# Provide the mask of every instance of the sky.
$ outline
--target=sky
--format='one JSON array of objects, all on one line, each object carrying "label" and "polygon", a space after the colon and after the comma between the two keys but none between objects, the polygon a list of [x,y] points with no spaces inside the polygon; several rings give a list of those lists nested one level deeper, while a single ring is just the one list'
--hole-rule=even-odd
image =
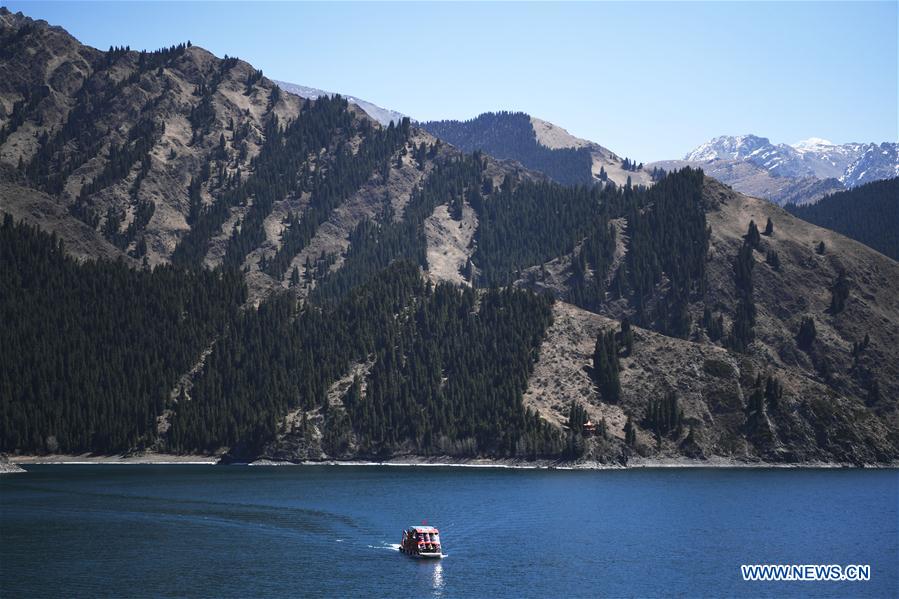
[{"label": "sky", "polygon": [[85,44],[105,49],[112,45],[130,45],[132,49],[153,49],[189,40],[221,56],[226,54],[247,60],[271,78],[353,95],[422,120],[472,118],[485,111],[520,110],[568,129],[571,133],[643,162],[680,157],[702,142],[719,135],[753,133],[780,144],[818,136],[836,142],[899,141],[899,2],[750,2],[447,3],[129,2],[7,2],[7,8],[62,26]]}]

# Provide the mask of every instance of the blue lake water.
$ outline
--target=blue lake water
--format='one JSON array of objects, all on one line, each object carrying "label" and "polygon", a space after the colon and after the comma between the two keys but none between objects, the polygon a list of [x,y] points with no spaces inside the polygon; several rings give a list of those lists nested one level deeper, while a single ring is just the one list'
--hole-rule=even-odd
[{"label": "blue lake water", "polygon": [[[52,596],[379,597],[779,596],[899,597],[899,471],[809,470],[654,469],[623,471],[556,471],[450,468],[354,467],[259,467],[180,465],[29,465],[27,474],[0,477],[0,597]],[[741,563],[871,564],[870,582],[743,583],[739,569]],[[424,521],[441,529],[445,560],[415,561],[394,550],[404,527]]]}]

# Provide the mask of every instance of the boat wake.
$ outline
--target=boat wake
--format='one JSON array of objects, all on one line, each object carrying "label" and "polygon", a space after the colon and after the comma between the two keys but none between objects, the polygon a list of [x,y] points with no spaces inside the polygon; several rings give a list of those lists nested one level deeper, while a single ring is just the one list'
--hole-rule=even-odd
[{"label": "boat wake", "polygon": [[395,551],[399,551],[400,547],[400,544],[385,544],[380,546],[368,545],[368,548]]}]

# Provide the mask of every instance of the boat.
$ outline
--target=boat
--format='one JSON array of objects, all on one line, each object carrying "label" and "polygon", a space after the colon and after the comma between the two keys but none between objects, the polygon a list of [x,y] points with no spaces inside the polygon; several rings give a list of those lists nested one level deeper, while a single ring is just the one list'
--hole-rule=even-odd
[{"label": "boat", "polygon": [[409,529],[403,531],[402,543],[400,545],[401,552],[416,558],[443,558],[438,529],[434,527],[425,525],[419,526],[410,526]]}]

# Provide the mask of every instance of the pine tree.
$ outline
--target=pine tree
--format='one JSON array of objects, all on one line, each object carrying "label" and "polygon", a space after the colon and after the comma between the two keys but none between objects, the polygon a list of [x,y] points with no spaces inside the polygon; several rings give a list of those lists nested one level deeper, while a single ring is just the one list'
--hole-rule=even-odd
[{"label": "pine tree", "polygon": [[783,389],[779,380],[772,376],[768,376],[766,382],[764,395],[767,402],[768,409],[773,412],[777,411],[779,408],[783,393]]},{"label": "pine tree", "polygon": [[621,320],[620,326],[621,328],[618,338],[618,342],[623,351],[623,355],[627,356],[631,355],[633,348],[634,337],[629,318],[625,317]]},{"label": "pine tree", "polygon": [[467,258],[465,264],[462,266],[461,271],[462,276],[469,282],[473,282],[472,278],[473,274],[473,268],[472,263],[470,258]]},{"label": "pine tree", "polygon": [[831,294],[830,313],[837,314],[844,310],[850,291],[849,283],[843,271],[840,271],[831,288]]},{"label": "pine tree", "polygon": [[626,423],[624,427],[625,439],[625,443],[630,447],[634,447],[636,444],[636,431],[630,416],[628,416]]},{"label": "pine tree", "polygon": [[583,434],[584,425],[588,420],[585,409],[580,404],[573,400],[569,407],[569,414],[567,424],[569,430],[579,435]]},{"label": "pine tree", "polygon": [[855,358],[861,355],[867,348],[870,342],[870,336],[866,333],[863,341],[859,342],[853,342],[853,348],[851,354]]},{"label": "pine tree", "polygon": [[816,328],[813,319],[809,316],[807,316],[802,319],[796,339],[798,347],[803,350],[807,351],[811,349],[813,343],[816,337]]},{"label": "pine tree", "polygon": [[766,413],[765,404],[765,396],[762,388],[760,379],[757,379],[752,392],[747,401],[746,411],[747,423],[751,430],[757,430],[760,425],[763,421]]},{"label": "pine tree", "polygon": [[868,385],[866,401],[866,405],[872,406],[877,405],[882,399],[879,382],[876,378],[872,378]]},{"label": "pine tree", "polygon": [[724,327],[723,316],[719,314],[716,319],[712,314],[710,308],[705,308],[704,310],[702,323],[710,340],[715,342],[722,338],[724,334]]},{"label": "pine tree", "polygon": [[593,356],[593,374],[603,400],[608,403],[616,403],[620,396],[620,390],[618,350],[614,331],[606,333],[600,331],[597,339]]},{"label": "pine tree", "polygon": [[816,249],[816,253],[820,255],[824,254],[826,250],[826,247],[824,241],[820,241]]},{"label": "pine tree", "polygon": [[678,395],[673,391],[669,391],[661,400],[650,400],[646,421],[647,427],[654,431],[658,438],[665,437],[672,433],[676,436],[680,436],[682,429],[683,412],[679,406]]},{"label": "pine tree", "polygon": [[735,314],[728,345],[735,351],[745,351],[754,339],[754,327],[756,316],[756,310],[753,298],[753,291],[752,272],[754,265],[751,246],[747,235],[747,241],[742,245],[734,264],[735,284],[738,300],[735,310]]},{"label": "pine tree", "polygon": [[753,249],[758,249],[760,245],[760,236],[759,231],[754,221],[755,220],[751,220],[749,226],[748,231],[745,237],[745,241],[748,246]]},{"label": "pine tree", "polygon": [[463,199],[461,195],[454,195],[450,202],[449,209],[449,213],[451,218],[456,221],[461,221],[463,216]]},{"label": "pine tree", "polygon": [[769,237],[773,235],[774,231],[774,227],[772,219],[769,217],[767,220],[766,227],[765,225],[764,235]]}]

